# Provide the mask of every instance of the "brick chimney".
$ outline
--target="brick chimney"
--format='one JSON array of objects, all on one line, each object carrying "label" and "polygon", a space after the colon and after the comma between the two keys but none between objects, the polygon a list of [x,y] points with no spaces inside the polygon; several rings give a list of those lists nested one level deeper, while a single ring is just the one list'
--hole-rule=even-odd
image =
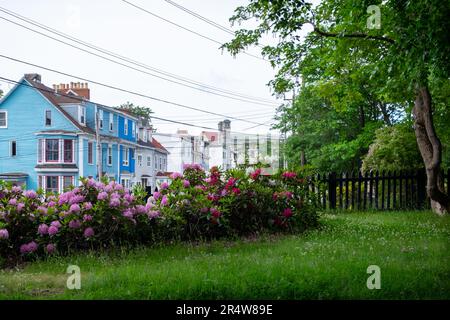
[{"label": "brick chimney", "polygon": [[90,90],[88,87],[88,83],[72,82],[69,84],[63,84],[65,83],[58,84],[54,84],[53,87],[55,91],[56,92],[62,94],[75,94],[78,96],[82,97],[87,100],[91,99],[90,98]]}]

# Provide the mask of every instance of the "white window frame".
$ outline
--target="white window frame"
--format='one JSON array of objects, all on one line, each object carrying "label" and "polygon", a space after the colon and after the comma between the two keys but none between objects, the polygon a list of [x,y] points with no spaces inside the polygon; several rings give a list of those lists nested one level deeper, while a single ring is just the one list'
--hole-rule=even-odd
[{"label": "white window frame", "polygon": [[114,121],[114,117],[113,113],[110,113],[109,116],[109,131],[112,132],[114,131],[114,125],[113,127]]},{"label": "white window frame", "polygon": [[142,167],[143,165],[143,158],[142,154],[138,154],[137,157],[137,161],[139,166]]},{"label": "white window frame", "polygon": [[123,159],[122,164],[124,166],[129,166],[129,149],[128,147],[124,147],[123,152],[123,156],[122,154]]},{"label": "white window frame", "polygon": [[128,134],[128,119],[124,118],[124,135],[127,136]]},{"label": "white window frame", "polygon": [[4,126],[0,126],[0,129],[4,129],[8,128],[8,111],[6,110],[0,110],[0,113],[3,113],[5,116],[5,124]]},{"label": "white window frame", "polygon": [[151,167],[151,156],[147,156],[147,167]]},{"label": "white window frame", "polygon": [[[86,124],[86,107],[84,106],[79,106],[79,123],[85,126]],[[84,121],[81,120],[83,119]]]},{"label": "white window frame", "polygon": [[[94,145],[93,141],[88,141],[87,144],[88,142],[87,149],[87,162],[89,165],[93,165],[94,163]],[[91,162],[89,162],[89,145],[92,145],[92,157]]]},{"label": "white window frame", "polygon": [[112,155],[113,149],[112,151],[112,146],[110,145],[108,145],[107,150],[107,164],[108,166],[112,166],[113,159]]},{"label": "white window frame", "polygon": [[135,123],[133,120],[132,125],[132,137],[134,138],[136,135],[135,129],[136,130],[135,128],[136,126],[135,127]]}]

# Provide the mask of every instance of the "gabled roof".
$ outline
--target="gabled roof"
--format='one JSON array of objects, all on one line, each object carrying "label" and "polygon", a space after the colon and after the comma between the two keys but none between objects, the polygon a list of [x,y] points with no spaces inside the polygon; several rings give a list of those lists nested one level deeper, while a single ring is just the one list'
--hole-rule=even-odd
[{"label": "gabled roof", "polygon": [[56,109],[62,113],[73,125],[81,131],[87,133],[91,134],[95,134],[95,131],[87,126],[83,126],[60,106],[60,104],[67,104],[71,103],[78,104],[82,103],[85,100],[76,96],[70,97],[67,95],[61,95],[57,93],[51,88],[46,86],[39,82],[34,80],[33,75],[26,74],[24,78],[30,85],[41,93],[48,101],[54,105]]},{"label": "gabled roof", "polygon": [[152,136],[152,143],[153,147],[162,151],[166,153],[169,153],[167,149],[158,141],[154,138]]}]

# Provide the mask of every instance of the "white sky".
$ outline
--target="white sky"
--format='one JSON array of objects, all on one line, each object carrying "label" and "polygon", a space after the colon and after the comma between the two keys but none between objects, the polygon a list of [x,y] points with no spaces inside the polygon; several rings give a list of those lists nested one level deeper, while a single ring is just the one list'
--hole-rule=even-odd
[{"label": "white sky", "polygon": [[[182,30],[128,5],[119,0],[80,0],[76,1],[54,0],[31,1],[27,0],[0,0],[0,6],[85,41],[154,67],[210,85],[271,100],[280,104],[282,100],[275,100],[267,84],[276,74],[267,62],[241,54],[234,58],[218,49],[218,45]],[[123,88],[202,109],[237,117],[258,114],[249,120],[262,123],[267,122],[274,116],[275,107],[263,106],[232,100],[176,85],[114,64],[33,33],[0,19],[0,54],[9,56]],[[90,84],[91,100],[108,105],[118,105],[127,101],[151,107],[156,116],[216,128],[221,117],[188,110]],[[161,0],[130,0],[130,1],[172,21],[223,42],[232,39],[230,35],[203,22]],[[173,0],[178,3],[222,25],[230,27],[228,20],[237,6],[246,4],[246,0]],[[41,73],[43,84],[66,83],[78,80],[0,58],[0,76],[17,80],[25,73]],[[166,124],[158,120],[153,120],[159,132],[173,133],[179,128],[188,129],[190,133],[198,133],[201,129],[174,124]],[[255,125],[231,120],[232,131],[241,131]],[[251,133],[264,133],[270,128],[262,126],[245,131]],[[1,88],[6,92],[11,86],[0,81]],[[23,23],[0,11],[0,16]],[[254,48],[250,52],[258,55],[258,49]]]}]

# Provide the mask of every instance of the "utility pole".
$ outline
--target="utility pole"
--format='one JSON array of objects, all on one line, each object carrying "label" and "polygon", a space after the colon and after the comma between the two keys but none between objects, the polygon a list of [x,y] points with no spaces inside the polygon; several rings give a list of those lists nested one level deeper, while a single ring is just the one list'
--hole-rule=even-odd
[{"label": "utility pole", "polygon": [[97,163],[98,177],[99,181],[102,177],[102,154],[100,138],[100,134],[99,130],[100,130],[99,126],[100,122],[99,113],[97,109],[96,114],[96,134],[97,154]]}]

